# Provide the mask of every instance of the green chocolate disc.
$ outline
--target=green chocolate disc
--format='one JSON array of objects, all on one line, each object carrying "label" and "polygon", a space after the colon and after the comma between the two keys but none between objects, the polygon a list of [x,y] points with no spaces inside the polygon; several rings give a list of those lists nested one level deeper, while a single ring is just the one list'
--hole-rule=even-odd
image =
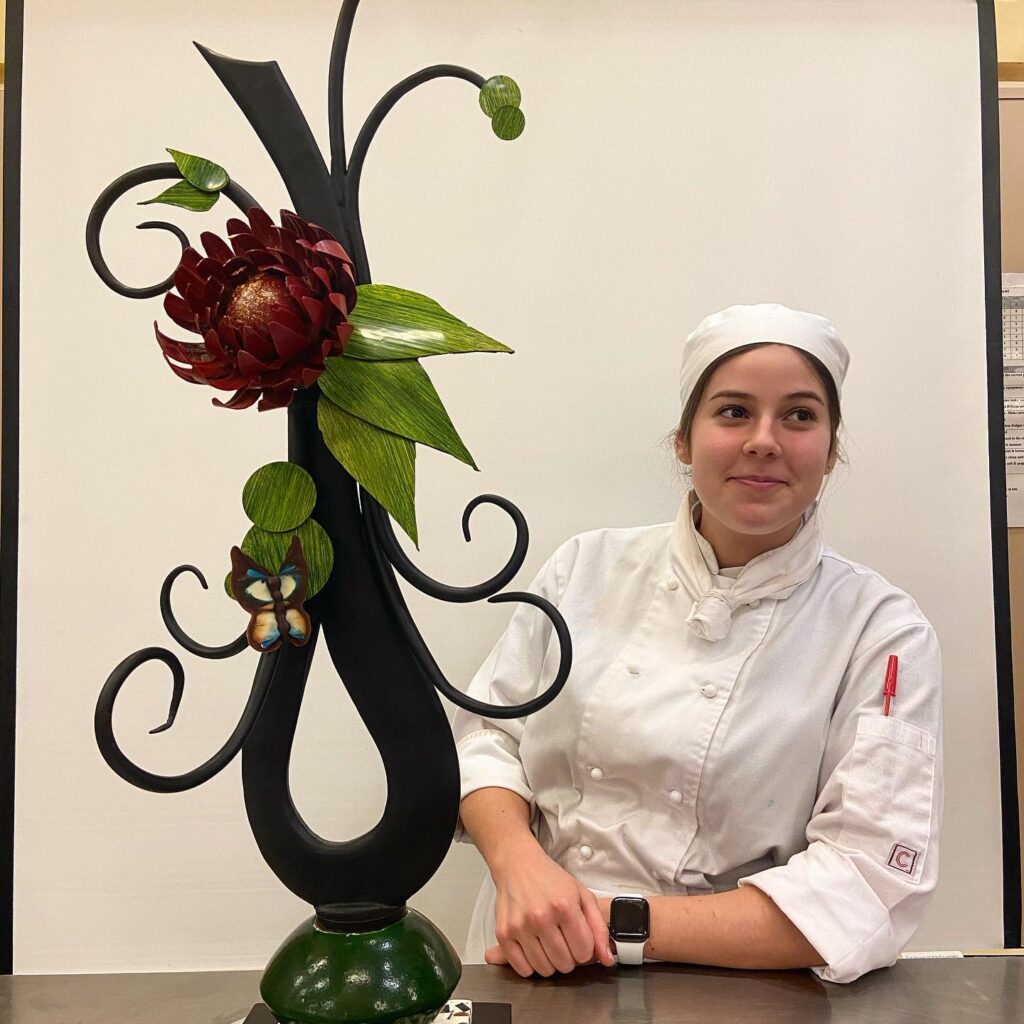
[{"label": "green chocolate disc", "polygon": [[522,133],[525,127],[525,116],[519,108],[511,106],[503,106],[496,111],[492,118],[492,129],[497,137],[505,141],[517,139]]},{"label": "green chocolate disc", "polygon": [[[309,571],[309,587],[307,599],[317,593],[326,583],[333,567],[333,546],[325,530],[314,519],[308,519],[297,529],[281,532],[271,532],[255,526],[251,528],[240,546],[243,552],[271,573],[276,573],[282,566],[293,536],[299,535]],[[231,575],[229,571],[225,581],[225,588],[229,597],[233,597],[231,590]]]},{"label": "green chocolate disc", "polygon": [[256,526],[268,531],[277,532],[297,529],[312,513],[316,498],[316,490],[312,477],[297,464],[286,462],[275,462],[264,466],[254,472],[244,486],[242,497],[243,508],[249,518]]}]

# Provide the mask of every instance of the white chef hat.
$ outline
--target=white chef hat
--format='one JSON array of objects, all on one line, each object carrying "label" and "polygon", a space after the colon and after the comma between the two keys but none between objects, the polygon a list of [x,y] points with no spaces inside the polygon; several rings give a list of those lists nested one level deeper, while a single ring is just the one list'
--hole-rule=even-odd
[{"label": "white chef hat", "polygon": [[684,411],[701,375],[715,360],[735,349],[757,343],[780,343],[800,349],[817,357],[829,372],[840,396],[849,361],[849,353],[830,320],[817,314],[795,310],[776,303],[733,305],[706,317],[688,337],[684,347],[680,376],[681,407]]}]

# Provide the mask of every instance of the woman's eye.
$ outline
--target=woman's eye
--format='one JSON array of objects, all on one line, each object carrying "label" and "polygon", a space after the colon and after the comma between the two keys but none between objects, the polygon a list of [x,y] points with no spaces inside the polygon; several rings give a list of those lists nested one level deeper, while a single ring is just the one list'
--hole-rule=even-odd
[{"label": "woman's eye", "polygon": [[723,416],[728,419],[739,419],[746,415],[746,410],[739,406],[733,405],[723,407],[719,410],[718,415]]},{"label": "woman's eye", "polygon": [[791,414],[801,422],[812,422],[817,418],[812,410],[804,408],[794,410]]}]

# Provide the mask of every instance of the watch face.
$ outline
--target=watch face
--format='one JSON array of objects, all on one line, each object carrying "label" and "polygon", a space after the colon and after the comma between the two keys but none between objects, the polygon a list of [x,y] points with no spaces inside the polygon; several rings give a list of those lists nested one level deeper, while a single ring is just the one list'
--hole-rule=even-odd
[{"label": "watch face", "polygon": [[617,897],[611,902],[610,931],[615,941],[645,941],[649,936],[649,905],[645,899],[632,897]]}]

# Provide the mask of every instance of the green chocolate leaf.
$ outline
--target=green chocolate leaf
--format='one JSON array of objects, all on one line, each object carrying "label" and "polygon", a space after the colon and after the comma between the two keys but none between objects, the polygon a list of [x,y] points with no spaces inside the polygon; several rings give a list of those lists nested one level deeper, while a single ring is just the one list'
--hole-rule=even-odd
[{"label": "green chocolate leaf", "polygon": [[518,108],[521,102],[521,92],[516,82],[508,76],[498,75],[490,78],[481,86],[479,97],[480,106],[484,113],[493,118],[495,114],[500,108],[507,107]]},{"label": "green chocolate leaf", "polygon": [[158,196],[146,201],[142,201],[137,205],[149,205],[155,203],[160,203],[178,207],[195,212],[205,212],[212,208],[219,198],[220,193],[200,190],[183,179],[167,189]]},{"label": "green chocolate leaf", "polygon": [[244,486],[242,497],[243,508],[251,521],[263,529],[277,532],[296,529],[312,514],[316,498],[316,489],[312,477],[297,464],[286,462],[276,462],[263,466],[254,472]]},{"label": "green chocolate leaf", "polygon": [[[284,561],[293,536],[298,535],[302,543],[304,556],[309,570],[309,588],[307,599],[323,588],[330,576],[334,560],[333,546],[326,532],[315,520],[309,519],[297,529],[280,532],[271,532],[255,526],[249,530],[240,546],[243,551],[263,567],[273,573],[279,569]],[[231,572],[225,579],[225,591],[234,599],[231,590]]]},{"label": "green chocolate leaf", "polygon": [[471,352],[513,352],[510,348],[471,327],[448,312],[434,300],[419,293],[389,285],[366,284],[359,286],[357,303],[347,319],[355,328],[345,348],[346,357],[365,360],[401,360],[441,354]]},{"label": "green chocolate leaf", "polygon": [[318,402],[318,421],[325,443],[349,474],[379,502],[418,546],[418,535],[415,512],[415,445],[412,441],[374,426],[346,412],[322,394]]},{"label": "green chocolate leaf", "polygon": [[225,169],[219,165],[207,159],[168,148],[167,152],[171,155],[183,178],[198,189],[210,192],[219,192],[229,183],[229,177]]},{"label": "green chocolate leaf", "polygon": [[475,468],[475,463],[456,431],[436,391],[422,366],[415,360],[373,362],[338,356],[325,359],[325,370],[318,382],[322,392],[334,403],[352,415],[390,432],[430,446],[447,453]]},{"label": "green chocolate leaf", "polygon": [[512,106],[503,106],[496,111],[492,119],[492,130],[499,139],[509,141],[518,138],[522,133],[525,127],[525,117],[521,110]]}]

